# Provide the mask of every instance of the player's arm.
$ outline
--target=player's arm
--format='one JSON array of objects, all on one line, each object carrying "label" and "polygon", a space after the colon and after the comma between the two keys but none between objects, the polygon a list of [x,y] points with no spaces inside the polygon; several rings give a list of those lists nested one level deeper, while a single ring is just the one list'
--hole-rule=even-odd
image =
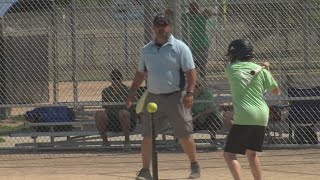
[{"label": "player's arm", "polygon": [[267,71],[266,76],[266,85],[268,90],[270,90],[273,95],[280,95],[281,93],[281,91],[277,83],[269,71],[270,65],[270,63],[269,62],[266,62],[262,63],[262,67],[263,65]]}]

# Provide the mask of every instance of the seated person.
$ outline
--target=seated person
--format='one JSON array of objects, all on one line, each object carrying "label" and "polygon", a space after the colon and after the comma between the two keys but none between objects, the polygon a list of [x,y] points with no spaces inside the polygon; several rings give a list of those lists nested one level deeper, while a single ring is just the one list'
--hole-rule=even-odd
[{"label": "seated person", "polygon": [[208,130],[210,132],[211,144],[215,144],[216,142],[216,131],[222,128],[222,114],[215,105],[213,101],[213,94],[208,90],[204,88],[204,86],[198,83],[195,87],[194,97],[196,101],[201,100],[211,101],[213,102],[195,102],[192,109],[193,119],[194,131],[204,130]]},{"label": "seated person", "polygon": [[[134,131],[136,124],[135,111],[126,109],[125,103],[122,105],[115,105],[103,106],[104,111],[97,111],[95,115],[96,126],[103,141],[104,145],[110,145],[106,133],[107,131],[116,132],[123,132],[125,137],[125,141],[124,146],[129,148],[130,144],[129,141],[130,131]],[[130,90],[129,87],[122,83],[122,73],[118,70],[113,70],[110,75],[112,85],[106,88],[102,92],[102,102],[115,102],[124,103]]]}]

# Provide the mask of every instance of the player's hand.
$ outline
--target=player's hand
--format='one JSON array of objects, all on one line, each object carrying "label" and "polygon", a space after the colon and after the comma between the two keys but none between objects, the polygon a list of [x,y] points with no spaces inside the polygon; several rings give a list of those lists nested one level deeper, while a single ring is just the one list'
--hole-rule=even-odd
[{"label": "player's hand", "polygon": [[194,95],[191,95],[185,94],[183,98],[183,103],[184,107],[188,109],[191,108],[192,108],[193,104],[194,97],[192,96]]},{"label": "player's hand", "polygon": [[260,65],[265,67],[265,69],[269,70],[270,65],[271,64],[267,61],[264,62]]}]

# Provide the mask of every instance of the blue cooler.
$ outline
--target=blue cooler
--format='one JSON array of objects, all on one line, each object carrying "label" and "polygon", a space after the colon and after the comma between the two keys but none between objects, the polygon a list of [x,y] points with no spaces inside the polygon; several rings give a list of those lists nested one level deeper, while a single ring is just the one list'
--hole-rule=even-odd
[{"label": "blue cooler", "polygon": [[[26,120],[33,123],[42,122],[72,122],[74,119],[74,114],[73,109],[71,109],[66,106],[59,106],[55,107],[44,107],[36,108],[30,111],[26,111]],[[55,131],[68,131],[72,129],[72,125],[57,125],[53,127]],[[38,131],[49,131],[51,127],[47,126],[34,126],[34,128]]]}]

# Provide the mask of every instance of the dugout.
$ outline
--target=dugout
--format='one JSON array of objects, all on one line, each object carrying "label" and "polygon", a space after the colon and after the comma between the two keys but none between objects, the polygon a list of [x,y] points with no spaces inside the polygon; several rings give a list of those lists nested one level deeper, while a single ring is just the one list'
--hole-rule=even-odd
[{"label": "dugout", "polygon": [[[5,118],[11,113],[9,108],[17,104],[27,104],[48,102],[49,86],[49,38],[48,34],[41,24],[45,22],[45,15],[43,9],[44,7],[49,8],[51,7],[42,5],[46,1],[32,0],[7,0],[0,2],[0,39],[1,43],[0,54],[0,96],[1,118]],[[28,21],[29,18],[37,19],[37,21]]]}]

